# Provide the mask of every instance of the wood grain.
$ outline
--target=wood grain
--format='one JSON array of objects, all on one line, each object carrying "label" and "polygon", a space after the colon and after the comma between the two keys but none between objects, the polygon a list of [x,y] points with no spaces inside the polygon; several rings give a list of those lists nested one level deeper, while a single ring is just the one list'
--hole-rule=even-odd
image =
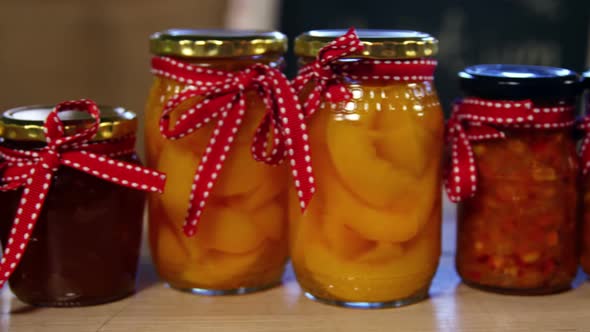
[{"label": "wood grain", "polygon": [[120,302],[95,307],[60,309],[30,307],[19,302],[6,288],[3,292],[0,301],[1,314],[0,331],[23,332],[84,332],[88,331],[119,332],[139,331],[150,332],[214,331],[218,332],[237,331],[266,331],[270,332],[291,331],[326,331],[333,332],[356,331],[370,332],[381,331],[443,331],[447,332],[467,331],[471,332],[512,331],[590,331],[590,286],[581,272],[577,278],[574,290],[557,295],[538,297],[519,297],[491,294],[471,289],[461,283],[454,270],[452,255],[448,250],[443,257],[431,290],[431,299],[417,304],[397,309],[365,310],[338,308],[314,302],[305,298],[290,272],[286,274],[284,286],[256,294],[228,297],[203,297],[180,292],[168,288],[158,280],[147,259],[141,266],[139,293]]}]

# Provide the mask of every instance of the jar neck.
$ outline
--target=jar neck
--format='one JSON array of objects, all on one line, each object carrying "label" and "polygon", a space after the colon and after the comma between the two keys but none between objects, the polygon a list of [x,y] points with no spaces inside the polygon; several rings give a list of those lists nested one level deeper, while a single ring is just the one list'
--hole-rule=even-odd
[{"label": "jar neck", "polygon": [[[39,150],[44,148],[47,146],[46,142],[41,141],[25,140],[13,140],[0,137],[0,146],[2,146],[10,149],[29,150]],[[119,140],[125,139],[129,139],[135,141],[135,136],[130,134],[129,136],[114,138],[110,140],[105,140],[105,139],[93,141],[91,142],[99,144],[101,143],[106,144],[111,142],[115,142]]]},{"label": "jar neck", "polygon": [[[545,98],[524,98],[531,101],[535,107],[540,107],[547,108],[552,107],[569,106],[574,107],[577,103],[577,97],[561,97],[549,96]],[[495,99],[485,98],[481,96],[471,95],[467,95],[466,98],[475,98],[488,100],[493,101],[498,101],[501,99]]]},{"label": "jar neck", "polygon": [[280,70],[284,69],[285,63],[284,58],[282,54],[269,54],[265,55],[250,56],[238,57],[229,57],[225,58],[215,57],[204,58],[172,57],[176,60],[191,64],[197,66],[220,70],[229,71],[233,72],[243,70],[257,63],[261,63]]},{"label": "jar neck", "polygon": [[[348,57],[339,59],[330,62],[330,68],[325,70],[329,71],[328,76],[335,74],[341,77],[344,81],[361,83],[398,84],[431,82],[433,78],[436,66],[436,62],[429,58],[401,59],[392,58],[374,59],[366,57]],[[316,60],[314,57],[299,57],[298,64],[300,68],[309,64]]]}]

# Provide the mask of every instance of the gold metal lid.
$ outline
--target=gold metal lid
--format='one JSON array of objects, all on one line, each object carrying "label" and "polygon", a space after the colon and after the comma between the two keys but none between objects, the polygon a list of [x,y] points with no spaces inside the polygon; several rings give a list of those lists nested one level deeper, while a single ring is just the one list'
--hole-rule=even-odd
[{"label": "gold metal lid", "polygon": [[[383,59],[410,59],[430,57],[435,56],[438,52],[438,40],[427,33],[407,30],[388,30],[366,29],[357,29],[356,31],[364,47],[364,51],[355,57],[359,57]],[[295,40],[295,45],[294,49],[297,56],[311,57],[315,57],[321,48],[325,46],[330,42],[346,33],[346,30],[312,30],[299,35]]]},{"label": "gold metal lid", "polygon": [[150,38],[150,50],[152,54],[167,56],[192,57],[231,57],[252,56],[277,53],[275,54],[281,54],[287,52],[287,37],[283,34],[277,31],[235,30],[208,30],[172,29],[153,34]]},{"label": "gold metal lid", "polygon": [[[34,141],[45,142],[44,127],[44,122],[48,115],[52,110],[53,106],[26,106],[5,111],[0,117],[0,138],[19,141]],[[93,141],[107,140],[127,136],[135,133],[137,129],[137,118],[135,113],[120,107],[99,106],[101,117],[98,131]],[[89,114],[77,111],[67,111],[59,112],[60,119],[64,122],[66,135],[71,134],[87,126],[92,123],[92,119]]]}]

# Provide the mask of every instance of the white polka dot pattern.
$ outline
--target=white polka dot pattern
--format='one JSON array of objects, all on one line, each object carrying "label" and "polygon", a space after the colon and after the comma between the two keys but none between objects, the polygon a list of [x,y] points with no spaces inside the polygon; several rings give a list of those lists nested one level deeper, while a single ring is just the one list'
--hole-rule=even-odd
[{"label": "white polka dot pattern", "polygon": [[506,138],[501,128],[541,129],[539,130],[570,127],[574,126],[574,107],[537,107],[530,100],[516,101],[509,101],[487,100],[475,98],[467,98],[457,102],[453,106],[453,112],[447,124],[446,143],[450,148],[449,164],[445,171],[445,185],[447,193],[451,201],[458,202],[475,195],[477,188],[477,180],[478,176],[473,152],[470,142]]},{"label": "white polka dot pattern", "polygon": [[[272,165],[277,165],[287,158],[295,176],[294,180],[302,210],[306,208],[315,190],[314,179],[311,167],[311,157],[309,149],[307,129],[298,99],[292,86],[282,72],[259,63],[237,72],[208,69],[166,57],[153,57],[152,62],[152,73],[187,84],[183,91],[172,97],[164,106],[160,121],[160,133],[169,140],[181,139],[215,119],[216,124],[211,138],[195,174],[194,181],[188,204],[188,210],[184,225],[184,233],[190,237],[196,233],[199,220],[211,191],[226,159],[247,111],[246,100],[246,91],[256,91],[266,105],[266,113],[257,130],[251,146],[253,159]],[[196,101],[182,113],[176,123],[171,127],[170,115],[182,104],[198,96],[202,97],[200,101]]]},{"label": "white polka dot pattern", "polygon": [[[110,157],[134,151],[135,136],[109,141],[89,142],[96,134],[100,120],[99,109],[93,101],[86,100],[62,102],[49,114],[45,122],[46,147],[38,150],[19,150],[0,147],[0,183],[0,191],[15,190],[24,187],[22,196],[8,241],[0,265],[0,288],[6,282],[18,264],[25,250],[39,216],[42,212],[44,202],[53,179],[53,173],[64,165],[120,185],[152,192],[162,192],[165,181],[165,175],[143,167],[116,160]],[[93,125],[79,132],[69,136],[64,136],[64,126],[57,113],[65,110],[75,110],[89,113],[94,119]]]},{"label": "white polka dot pattern", "polygon": [[[435,69],[437,64],[436,60],[423,59],[399,60],[360,59],[363,46],[354,29],[350,28],[346,34],[334,40],[320,50],[315,60],[307,64],[300,69],[292,84],[296,92],[300,93],[309,82],[314,82],[314,87],[303,104],[304,114],[309,117],[318,109],[324,99],[332,103],[351,100],[352,95],[343,82],[347,80],[390,80],[403,82],[432,81]],[[339,60],[358,53],[359,58],[352,61],[343,62]]]}]

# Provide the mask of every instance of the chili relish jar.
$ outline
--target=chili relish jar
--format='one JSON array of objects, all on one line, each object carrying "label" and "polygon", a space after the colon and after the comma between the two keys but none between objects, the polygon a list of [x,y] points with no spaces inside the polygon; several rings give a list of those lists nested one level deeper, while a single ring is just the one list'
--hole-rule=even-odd
[{"label": "chili relish jar", "polygon": [[[151,40],[153,83],[146,106],[146,144],[148,165],[169,174],[167,190],[162,196],[152,195],[149,201],[150,244],[153,258],[160,277],[176,289],[208,295],[245,293],[265,289],[280,283],[287,258],[287,165],[298,168],[299,176],[306,173],[302,137],[307,136],[296,98],[288,81],[280,71],[283,65],[283,55],[287,48],[287,38],[279,32],[208,30],[169,30],[152,35]],[[306,177],[297,182],[303,197],[310,196],[309,186],[303,187]],[[284,155],[290,161],[279,165]]]},{"label": "chili relish jar", "polygon": [[0,236],[5,251],[0,265],[1,283],[8,275],[12,291],[21,300],[30,304],[44,306],[78,306],[106,303],[134,293],[141,238],[145,193],[141,191],[162,191],[164,178],[162,174],[143,168],[134,150],[137,121],[134,113],[119,107],[101,107],[100,112],[92,101],[83,100],[59,104],[56,108],[41,106],[22,107],[6,111],[0,118]]},{"label": "chili relish jar", "polygon": [[317,192],[304,215],[299,214],[295,193],[291,197],[291,257],[297,278],[308,297],[327,303],[343,306],[366,308],[399,306],[413,303],[427,297],[430,284],[438,265],[441,239],[441,162],[443,135],[443,116],[433,81],[437,40],[428,34],[411,31],[383,30],[318,30],[303,33],[295,40],[295,53],[299,56],[300,72],[293,84],[300,94],[310,128],[310,142],[317,185]]},{"label": "chili relish jar", "polygon": [[459,72],[459,79],[465,97],[457,102],[448,125],[449,166],[447,176],[447,191],[451,200],[458,202],[458,225],[456,267],[465,284],[495,292],[522,294],[548,294],[568,289],[576,273],[578,263],[577,230],[578,161],[574,131],[575,104],[580,88],[578,75],[570,70],[548,67],[513,65],[476,65]]}]

